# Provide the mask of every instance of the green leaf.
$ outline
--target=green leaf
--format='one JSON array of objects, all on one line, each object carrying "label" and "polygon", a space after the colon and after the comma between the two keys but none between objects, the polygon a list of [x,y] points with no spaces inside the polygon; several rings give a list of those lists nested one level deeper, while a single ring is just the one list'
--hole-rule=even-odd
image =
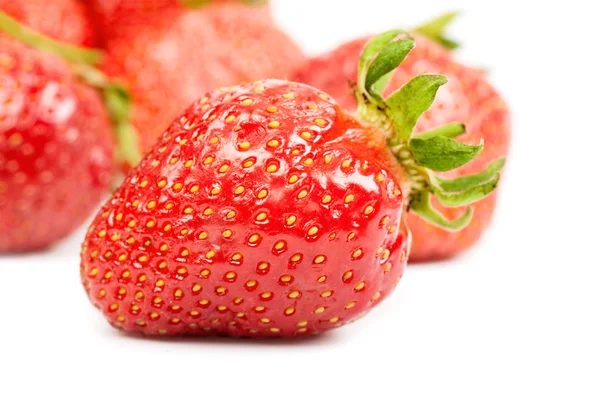
[{"label": "green leaf", "polygon": [[466,227],[470,222],[472,218],[473,212],[471,208],[468,208],[462,216],[454,220],[448,220],[444,215],[440,213],[431,206],[431,193],[427,191],[422,191],[415,194],[410,204],[410,209],[427,222],[443,229],[451,231],[459,231]]},{"label": "green leaf", "polygon": [[451,180],[441,178],[434,175],[432,182],[440,189],[449,193],[461,193],[485,183],[486,183],[493,179],[502,169],[505,163],[505,158],[500,158],[491,163],[485,170],[478,174],[461,177]]},{"label": "green leaf", "polygon": [[448,25],[453,22],[458,15],[458,12],[452,12],[441,15],[433,20],[413,29],[412,32],[420,34],[440,44],[446,48],[452,50],[458,48],[459,44],[445,35],[445,31]]},{"label": "green leaf", "polygon": [[405,85],[390,96],[386,101],[389,107],[389,114],[394,123],[395,133],[394,137],[390,141],[390,145],[394,146],[409,139],[420,116],[429,109],[434,100],[439,88],[447,82],[447,78],[440,75],[421,75],[414,78]]},{"label": "green leaf", "polygon": [[420,165],[431,170],[443,172],[455,169],[469,162],[477,156],[483,149],[483,141],[478,145],[468,145],[458,141],[441,136],[434,136],[423,139],[419,138],[411,138],[409,142],[409,147],[412,152],[415,159]]},{"label": "green leaf", "polygon": [[380,98],[381,93],[387,84],[389,78],[389,74],[399,66],[406,57],[410,51],[414,48],[415,44],[414,40],[407,38],[392,42],[386,45],[377,56],[369,67],[366,75],[365,84],[365,88],[372,96]]},{"label": "green leaf", "polygon": [[465,133],[466,129],[465,125],[461,123],[449,123],[438,128],[415,135],[413,138],[426,139],[436,136],[442,136],[448,138],[455,138]]},{"label": "green leaf", "polygon": [[398,36],[405,31],[398,29],[393,29],[376,36],[371,39],[364,48],[359,60],[359,67],[358,72],[360,77],[366,78],[367,70],[369,65],[378,53],[379,53],[391,42]]},{"label": "green leaf", "polygon": [[441,189],[432,182],[432,189],[435,195],[444,206],[451,207],[458,207],[467,205],[479,201],[493,192],[498,185],[500,177],[500,173],[496,173],[491,179],[484,183],[470,188],[461,192],[451,193]]},{"label": "green leaf", "polygon": [[30,29],[0,10],[0,30],[21,42],[32,47],[54,54],[71,62],[87,64],[98,64],[102,58],[102,54],[99,50],[82,48],[63,43]]}]

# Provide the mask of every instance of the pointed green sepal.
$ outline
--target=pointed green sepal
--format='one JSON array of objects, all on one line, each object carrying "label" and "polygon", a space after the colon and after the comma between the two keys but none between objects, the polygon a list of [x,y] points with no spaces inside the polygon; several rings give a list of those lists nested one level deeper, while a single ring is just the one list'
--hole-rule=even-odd
[{"label": "pointed green sepal", "polygon": [[421,75],[414,78],[405,85],[390,96],[386,101],[388,106],[389,114],[394,124],[395,135],[390,141],[390,145],[396,145],[404,141],[408,141],[419,118],[423,113],[429,109],[433,102],[439,88],[447,82],[447,78],[441,75]]},{"label": "pointed green sepal", "polygon": [[448,220],[446,217],[431,206],[431,193],[427,191],[422,191],[415,194],[412,199],[410,205],[410,209],[416,214],[429,223],[441,228],[452,231],[458,231],[468,226],[472,218],[473,212],[471,208],[468,208],[462,216],[454,220]]},{"label": "pointed green sepal", "polygon": [[432,130],[421,133],[414,136],[412,138],[426,139],[431,137],[438,136],[442,136],[448,138],[455,138],[465,133],[466,129],[465,125],[461,123],[456,122],[454,123],[450,123],[446,125],[441,126]]},{"label": "pointed green sepal", "polygon": [[410,51],[415,47],[415,41],[409,38],[405,38],[400,40],[392,42],[386,45],[372,62],[368,69],[365,81],[365,87],[367,92],[372,96],[376,98],[381,98],[381,94],[388,82],[390,73],[398,67],[404,60]]},{"label": "pointed green sepal", "polygon": [[491,163],[485,170],[478,174],[461,177],[451,180],[444,179],[436,176],[432,180],[432,182],[437,188],[449,193],[462,193],[478,186],[489,182],[499,175],[505,163],[505,158],[500,158]]},{"label": "pointed green sepal", "polygon": [[477,156],[484,149],[483,139],[479,145],[468,145],[458,141],[442,136],[431,136],[424,139],[415,137],[410,139],[409,144],[409,148],[418,164],[428,169],[441,172],[449,171],[457,168],[469,162]]},{"label": "pointed green sepal", "polygon": [[432,180],[431,186],[435,195],[444,206],[449,207],[458,207],[471,204],[480,200],[492,193],[496,188],[499,182],[500,174],[496,174],[493,178],[482,184],[474,186],[471,188],[461,192],[451,193],[440,189],[433,181],[435,177]]},{"label": "pointed green sepal", "polygon": [[438,43],[448,49],[453,50],[459,47],[459,44],[445,35],[445,30],[455,19],[459,14],[456,12],[451,12],[442,15],[428,22],[413,29],[412,32],[422,35]]},{"label": "pointed green sepal", "polygon": [[98,64],[102,57],[102,53],[98,50],[78,47],[58,41],[30,29],[2,11],[0,11],[0,31],[4,32],[19,41],[32,47],[52,53],[73,63],[94,64]]}]

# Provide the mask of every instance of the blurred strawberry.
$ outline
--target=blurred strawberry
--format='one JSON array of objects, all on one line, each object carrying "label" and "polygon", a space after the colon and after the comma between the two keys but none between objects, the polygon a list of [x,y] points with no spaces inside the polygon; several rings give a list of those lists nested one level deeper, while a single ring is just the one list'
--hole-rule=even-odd
[{"label": "blurred strawberry", "polygon": [[32,29],[58,40],[76,45],[89,47],[95,45],[95,35],[92,23],[88,18],[85,6],[78,0],[0,0],[0,10],[11,16]]},{"label": "blurred strawberry", "polygon": [[119,135],[127,134],[128,105],[126,96],[120,87],[110,84],[102,74],[92,66],[101,58],[96,50],[84,49],[54,40],[30,29],[0,10],[0,252],[30,251],[47,247],[76,229],[94,209],[108,189],[111,178],[116,129]]},{"label": "blurred strawberry", "polygon": [[[507,155],[510,137],[509,111],[505,103],[488,82],[483,73],[455,62],[452,53],[443,46],[456,46],[441,34],[444,25],[448,23],[452,16],[447,15],[418,29],[417,46],[391,78],[388,90],[393,90],[405,84],[416,75],[435,72],[445,75],[448,79],[448,85],[441,89],[434,104],[421,118],[417,124],[417,131],[434,128],[449,122],[460,122],[466,124],[466,133],[457,139],[465,143],[477,143],[481,140],[485,140],[485,150],[473,161],[458,169],[449,172],[443,176],[453,178],[483,171],[495,158]],[[428,224],[414,214],[409,214],[409,226],[413,234],[413,246],[410,261],[425,261],[449,258],[475,244],[491,221],[496,201],[494,194],[472,205],[474,212],[473,220],[469,226],[459,231],[450,231]],[[324,90],[333,96],[342,107],[349,109],[357,107],[352,84],[357,82],[357,59],[368,39],[359,39],[348,43],[325,55],[314,58],[299,68],[293,78]],[[434,205],[450,220],[464,212],[464,208],[442,208],[434,198]]]},{"label": "blurred strawberry", "polygon": [[264,8],[238,4],[212,4],[194,9],[168,8],[159,13],[147,13],[143,17],[137,16],[115,26],[113,31],[106,38],[107,59],[104,65],[105,71],[109,76],[119,79],[130,88],[134,101],[133,121],[140,137],[139,148],[141,152],[146,151],[166,128],[175,116],[200,95],[215,88],[265,78],[287,78],[290,69],[306,60],[300,49],[266,17]]}]

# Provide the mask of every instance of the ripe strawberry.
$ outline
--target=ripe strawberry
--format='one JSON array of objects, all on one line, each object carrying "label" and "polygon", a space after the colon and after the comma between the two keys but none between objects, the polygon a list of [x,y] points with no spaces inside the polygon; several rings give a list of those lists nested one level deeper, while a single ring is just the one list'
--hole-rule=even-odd
[{"label": "ripe strawberry", "polygon": [[76,45],[89,47],[95,45],[95,35],[93,26],[88,18],[86,9],[83,4],[76,0],[0,0],[0,10],[11,16],[30,28],[58,40]]},{"label": "ripe strawberry", "polygon": [[499,174],[494,169],[468,179],[442,180],[429,173],[428,168],[449,170],[465,163],[480,152],[483,146],[470,146],[450,139],[462,132],[461,124],[450,124],[426,134],[410,136],[418,116],[428,108],[445,78],[433,75],[417,77],[385,102],[379,93],[386,73],[394,69],[415,44],[397,30],[377,36],[363,52],[357,95],[362,99],[357,117],[341,109],[333,99],[311,86],[279,80],[265,80],[208,93],[177,118],[95,218],[83,243],[81,277],[90,299],[116,328],[148,334],[201,334],[222,333],[237,336],[298,336],[332,329],[360,316],[389,295],[403,273],[411,241],[405,222],[407,206],[438,225],[458,229],[468,224],[470,212],[451,222],[428,206],[432,191],[450,205],[462,205],[479,199],[494,189]]},{"label": "ripe strawberry", "polygon": [[[391,78],[389,89],[393,90],[405,84],[416,75],[432,72],[440,73],[448,77],[448,86],[442,89],[438,98],[430,110],[426,112],[417,124],[416,130],[420,132],[454,121],[466,124],[467,132],[458,139],[466,143],[477,143],[480,139],[485,139],[486,147],[484,153],[468,164],[445,175],[451,177],[457,177],[483,171],[495,158],[507,155],[510,137],[509,111],[506,105],[481,72],[455,62],[451,53],[441,45],[423,36],[418,36],[416,48]],[[474,219],[468,227],[460,231],[450,231],[430,225],[416,215],[409,215],[408,223],[413,235],[413,246],[410,261],[425,261],[449,258],[475,244],[491,221],[496,201],[496,195],[492,195],[473,205]],[[356,103],[350,83],[355,82],[357,77],[356,60],[367,40],[359,39],[346,44],[328,54],[312,59],[299,69],[294,79],[317,87],[329,93],[346,109],[354,109]],[[435,201],[435,206],[450,219],[456,217],[465,210],[461,208],[444,208]]]},{"label": "ripe strawberry", "polygon": [[169,9],[159,13],[150,13],[118,25],[106,39],[107,60],[104,65],[105,71],[109,76],[119,79],[130,88],[134,100],[133,121],[139,135],[139,149],[143,152],[150,148],[173,119],[200,95],[215,88],[268,77],[286,78],[291,67],[304,61],[304,57],[296,45],[273,25],[270,20],[264,20],[264,9],[236,4],[215,4],[196,9]]},{"label": "ripe strawberry", "polygon": [[[49,246],[79,226],[94,209],[109,187],[113,165],[114,135],[111,120],[118,129],[126,129],[126,101],[120,89],[107,83],[101,74],[87,64],[99,58],[95,51],[75,47],[58,42],[26,28],[5,13],[0,13],[0,52],[0,252],[37,250]],[[101,96],[96,88],[101,88],[105,101]],[[109,119],[107,107],[112,115]]]}]

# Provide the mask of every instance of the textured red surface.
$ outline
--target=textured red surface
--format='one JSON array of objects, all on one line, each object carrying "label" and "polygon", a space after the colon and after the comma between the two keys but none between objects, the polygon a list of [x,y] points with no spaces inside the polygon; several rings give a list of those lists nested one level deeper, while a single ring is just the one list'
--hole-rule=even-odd
[{"label": "textured red surface", "polygon": [[124,330],[155,334],[208,334],[223,333],[236,336],[298,336],[329,330],[357,318],[390,294],[403,273],[410,241],[404,222],[403,193],[407,183],[378,130],[361,125],[324,94],[308,86],[275,80],[267,80],[211,93],[195,103],[178,118],[95,218],[84,241],[81,270],[82,280],[90,298],[112,324]]},{"label": "textured red surface", "polygon": [[95,45],[95,35],[93,26],[88,18],[87,12],[82,2],[78,0],[0,0],[0,9],[34,30],[59,40],[77,45],[90,47]]},{"label": "textured red surface", "polygon": [[[466,143],[478,143],[481,139],[485,139],[485,148],[481,155],[470,163],[445,175],[450,178],[480,172],[497,157],[507,156],[510,137],[510,126],[508,108],[500,97],[487,81],[483,73],[454,62],[452,54],[440,46],[424,38],[417,37],[417,46],[393,74],[387,93],[399,88],[415,76],[426,73],[442,74],[448,77],[448,83],[441,88],[433,105],[418,122],[416,132],[428,130],[450,122],[464,122],[467,127],[467,133],[458,139]],[[461,232],[449,232],[431,225],[414,215],[409,215],[408,223],[413,236],[413,244],[410,261],[423,261],[447,258],[475,244],[491,221],[496,200],[496,193],[473,205],[474,215],[472,223]],[[358,59],[367,39],[360,39],[344,45],[329,54],[312,59],[293,76],[295,80],[312,85],[331,94],[341,106],[347,109],[354,109],[356,105],[349,83],[356,81]],[[439,208],[448,217],[453,219],[463,214],[464,208]]]},{"label": "textured red surface", "polygon": [[139,16],[115,27],[107,39],[106,48],[108,54],[105,69],[108,74],[121,80],[131,88],[135,100],[134,123],[140,134],[140,144],[143,151],[148,150],[176,116],[201,95],[216,88],[266,78],[287,78],[290,68],[304,61],[304,56],[295,44],[272,24],[261,8],[237,5],[214,5],[191,11],[173,10]]},{"label": "textured red surface", "polygon": [[43,248],[63,237],[79,226],[94,209],[108,188],[111,175],[113,143],[111,127],[102,102],[95,90],[81,83],[71,75],[70,67],[54,56],[31,49],[5,37],[0,37],[0,251],[22,251]]}]

